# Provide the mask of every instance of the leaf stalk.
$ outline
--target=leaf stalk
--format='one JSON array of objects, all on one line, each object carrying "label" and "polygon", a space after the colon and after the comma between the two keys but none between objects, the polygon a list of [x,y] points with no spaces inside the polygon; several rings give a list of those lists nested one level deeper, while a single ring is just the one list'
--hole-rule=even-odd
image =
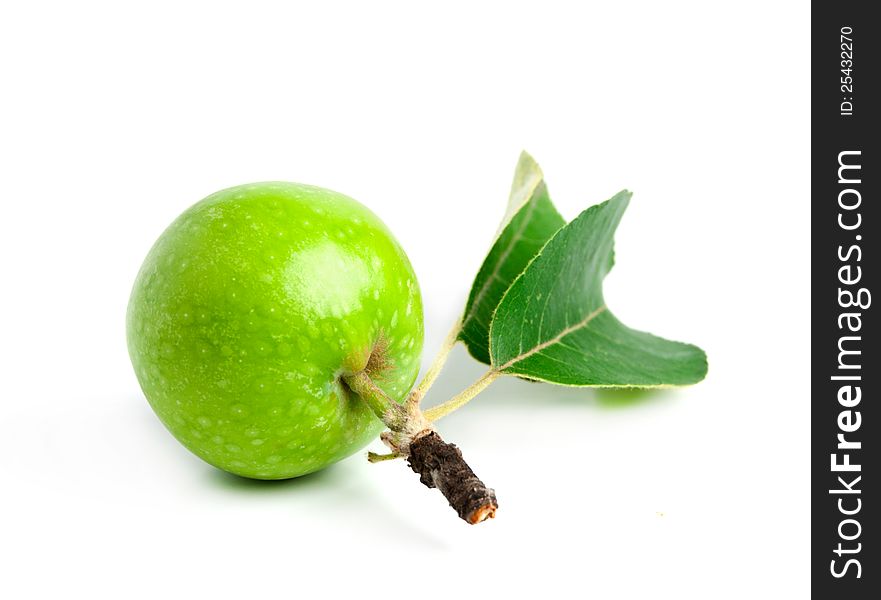
[{"label": "leaf stalk", "polygon": [[466,404],[502,375],[501,371],[491,368],[484,373],[480,378],[464,390],[448,401],[424,411],[424,415],[430,422],[434,422],[460,408]]},{"label": "leaf stalk", "polygon": [[458,319],[454,324],[448,333],[442,345],[422,380],[419,383],[411,392],[408,398],[407,404],[418,407],[425,395],[434,383],[445,365],[450,353],[458,341],[458,337],[462,329],[462,320]]}]

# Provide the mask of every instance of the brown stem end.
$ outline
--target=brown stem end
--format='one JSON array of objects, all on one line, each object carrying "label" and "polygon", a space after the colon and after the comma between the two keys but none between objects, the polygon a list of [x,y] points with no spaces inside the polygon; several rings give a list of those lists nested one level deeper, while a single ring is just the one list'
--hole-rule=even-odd
[{"label": "brown stem end", "polygon": [[414,472],[420,475],[420,481],[429,488],[438,488],[462,519],[471,524],[475,524],[490,518],[494,518],[498,505],[494,490],[486,486],[474,473],[464,460],[461,452],[455,445],[445,442],[436,432],[432,431],[410,442],[409,448],[408,463]]}]

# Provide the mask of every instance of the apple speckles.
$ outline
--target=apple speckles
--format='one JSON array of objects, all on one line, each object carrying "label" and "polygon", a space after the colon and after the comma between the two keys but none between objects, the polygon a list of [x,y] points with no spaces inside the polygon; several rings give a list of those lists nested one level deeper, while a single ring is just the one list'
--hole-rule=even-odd
[{"label": "apple speckles", "polygon": [[193,311],[191,307],[187,306],[182,306],[179,310],[180,319],[183,324],[188,325],[192,324],[195,320],[195,316]]},{"label": "apple speckles", "polygon": [[267,302],[257,306],[257,313],[266,320],[269,321],[280,317],[283,311],[275,303]]},{"label": "apple speckles", "polygon": [[286,478],[310,472],[351,454],[379,432],[382,425],[357,396],[341,394],[333,382],[340,369],[359,362],[366,349],[381,332],[388,337],[395,368],[380,385],[396,398],[406,391],[419,368],[418,351],[421,346],[420,302],[409,265],[376,217],[349,199],[316,188],[276,183],[224,191],[212,196],[209,204],[188,212],[159,239],[143,267],[133,295],[129,334],[133,362],[144,391],[171,431],[192,450],[218,467],[249,477]]},{"label": "apple speckles", "polygon": [[263,444],[264,444],[265,440],[261,438],[254,438],[256,439],[252,439],[250,443],[254,446],[259,446]]}]

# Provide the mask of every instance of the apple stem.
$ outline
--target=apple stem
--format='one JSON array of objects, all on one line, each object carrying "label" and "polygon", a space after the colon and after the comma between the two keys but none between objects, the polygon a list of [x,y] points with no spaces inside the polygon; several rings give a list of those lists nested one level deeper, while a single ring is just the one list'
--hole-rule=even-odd
[{"label": "apple stem", "polygon": [[447,443],[437,434],[416,403],[407,402],[404,406],[398,404],[376,385],[365,370],[357,373],[342,376],[342,380],[351,391],[358,395],[390,429],[380,437],[393,452],[384,455],[368,453],[369,462],[379,462],[400,457],[407,458],[409,467],[420,476],[420,481],[430,488],[437,488],[446,498],[462,519],[473,525],[494,516],[498,506],[494,491],[486,486],[474,473],[464,460],[461,452],[455,445]]},{"label": "apple stem", "polygon": [[432,431],[411,443],[409,449],[408,463],[412,470],[420,475],[420,481],[429,488],[437,488],[446,498],[461,518],[470,524],[476,524],[489,518],[494,518],[498,505],[494,490],[486,486],[475,474],[463,458],[461,451],[455,445],[445,442],[436,432]]},{"label": "apple stem", "polygon": [[342,379],[349,388],[358,395],[385,424],[393,431],[398,432],[404,429],[408,419],[405,408],[394,401],[380,388],[375,384],[365,370],[360,372],[343,376]]}]

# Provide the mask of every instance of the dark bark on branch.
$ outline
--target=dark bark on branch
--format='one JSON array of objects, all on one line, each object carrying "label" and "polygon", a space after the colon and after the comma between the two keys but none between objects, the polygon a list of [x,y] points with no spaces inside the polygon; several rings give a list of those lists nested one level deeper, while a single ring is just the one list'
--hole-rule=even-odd
[{"label": "dark bark on branch", "polygon": [[431,432],[410,442],[409,449],[408,464],[414,472],[420,475],[421,482],[430,488],[437,487],[464,521],[475,524],[494,516],[498,506],[494,490],[487,487],[474,473],[463,459],[461,451],[454,445],[446,442],[435,432]]}]

